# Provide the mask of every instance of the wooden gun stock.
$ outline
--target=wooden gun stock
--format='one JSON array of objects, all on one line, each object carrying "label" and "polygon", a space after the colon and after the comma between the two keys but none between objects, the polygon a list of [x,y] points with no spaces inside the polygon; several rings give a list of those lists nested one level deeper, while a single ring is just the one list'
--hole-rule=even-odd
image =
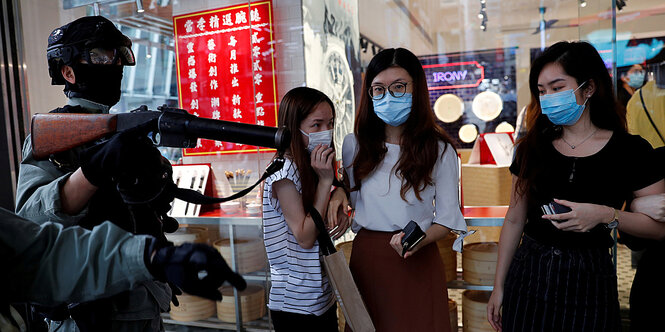
[{"label": "wooden gun stock", "polygon": [[46,159],[53,154],[65,151],[92,141],[100,139],[109,134],[116,132],[117,124],[117,115],[111,114],[83,114],[61,113],[51,113],[47,114],[38,114],[33,116],[31,124],[31,135],[33,154],[34,158],[38,160]]}]

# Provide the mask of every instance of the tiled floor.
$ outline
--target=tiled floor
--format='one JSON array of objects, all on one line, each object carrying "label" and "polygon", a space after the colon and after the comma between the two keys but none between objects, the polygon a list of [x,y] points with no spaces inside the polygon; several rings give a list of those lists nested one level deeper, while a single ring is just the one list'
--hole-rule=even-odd
[{"label": "tiled floor", "polygon": [[[619,300],[622,314],[624,330],[627,330],[629,322],[628,318],[629,302],[630,289],[636,270],[631,268],[631,251],[625,245],[618,245],[617,256],[617,266],[618,286]],[[453,299],[457,304],[458,314],[458,326],[462,326],[462,294],[463,290],[457,289],[449,289],[449,297]],[[458,270],[461,270],[461,254],[458,254]]]}]

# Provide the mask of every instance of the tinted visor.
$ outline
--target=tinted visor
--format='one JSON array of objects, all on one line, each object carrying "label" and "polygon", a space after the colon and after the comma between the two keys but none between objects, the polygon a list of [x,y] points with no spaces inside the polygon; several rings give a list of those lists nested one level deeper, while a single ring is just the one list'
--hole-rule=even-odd
[{"label": "tinted visor", "polygon": [[129,66],[135,65],[135,57],[130,47],[124,46],[120,46],[115,48],[107,48],[97,47],[85,50],[82,55],[82,59],[91,64],[102,65],[112,65],[117,64]]}]

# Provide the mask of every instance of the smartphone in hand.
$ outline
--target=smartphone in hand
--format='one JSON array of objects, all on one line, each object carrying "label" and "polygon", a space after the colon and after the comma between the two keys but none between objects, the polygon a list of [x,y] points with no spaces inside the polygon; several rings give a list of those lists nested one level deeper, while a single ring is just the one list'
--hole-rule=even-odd
[{"label": "smartphone in hand", "polygon": [[418,243],[424,239],[426,235],[415,221],[411,220],[403,230],[405,235],[402,239],[401,243],[403,247],[403,251],[402,256],[406,255],[406,252],[412,250]]},{"label": "smartphone in hand", "polygon": [[[544,215],[560,214],[572,211],[572,209],[564,205],[552,201],[551,203],[545,204],[541,206],[541,210],[542,210]],[[568,220],[554,220],[552,221],[559,222],[564,222]]]}]

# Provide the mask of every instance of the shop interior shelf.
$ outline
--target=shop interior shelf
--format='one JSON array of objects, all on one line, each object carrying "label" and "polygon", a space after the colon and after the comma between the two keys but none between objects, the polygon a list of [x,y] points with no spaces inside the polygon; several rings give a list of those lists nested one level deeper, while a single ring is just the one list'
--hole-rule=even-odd
[{"label": "shop interior shelf", "polygon": [[462,279],[462,271],[458,269],[457,274],[457,278],[454,280],[448,281],[447,285],[448,289],[456,289],[475,290],[492,291],[494,286],[490,285],[477,285],[468,283]]},{"label": "shop interior shelf", "polygon": [[[202,320],[186,322],[174,320],[167,314],[162,314],[162,318],[165,324],[180,325],[186,326],[222,330],[237,330],[237,327],[235,323],[224,322],[215,317],[212,317]],[[263,331],[272,330],[267,315],[262,318],[257,320],[243,323],[242,331],[252,332],[255,331]]]},{"label": "shop interior shelf", "polygon": [[480,227],[499,226],[503,226],[504,217],[508,209],[508,206],[465,206],[463,210],[463,215],[468,226]]}]

